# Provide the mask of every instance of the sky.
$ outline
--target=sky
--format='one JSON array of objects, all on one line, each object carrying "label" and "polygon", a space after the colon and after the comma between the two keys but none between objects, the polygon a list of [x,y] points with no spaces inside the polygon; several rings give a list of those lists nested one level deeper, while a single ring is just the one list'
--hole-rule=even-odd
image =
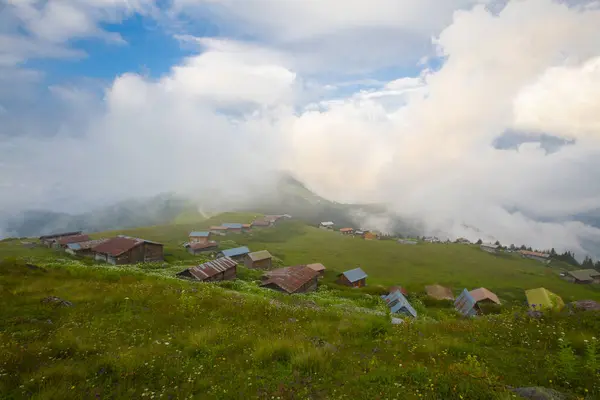
[{"label": "sky", "polygon": [[475,239],[483,232],[499,241],[600,255],[600,230],[577,221],[575,216],[599,211],[600,200],[600,2],[589,0],[27,0],[0,0],[0,208],[6,216],[32,208],[77,213],[124,199],[170,192],[213,199],[226,207],[228,200],[268,186],[281,170],[290,173],[320,195],[336,202],[385,202],[396,215],[422,220],[427,231]]}]

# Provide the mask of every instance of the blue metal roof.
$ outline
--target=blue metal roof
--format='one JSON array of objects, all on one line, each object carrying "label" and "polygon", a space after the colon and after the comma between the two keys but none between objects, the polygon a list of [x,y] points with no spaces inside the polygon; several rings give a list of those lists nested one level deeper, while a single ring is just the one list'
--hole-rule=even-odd
[{"label": "blue metal roof", "polygon": [[190,237],[209,237],[210,233],[205,231],[194,231],[189,234]]},{"label": "blue metal roof", "polygon": [[82,247],[81,246],[79,243],[68,243],[67,246],[70,249],[74,250],[78,250]]},{"label": "blue metal roof", "polygon": [[472,295],[465,288],[459,297],[457,297],[454,303],[456,310],[465,316],[470,317],[474,316],[478,313],[475,308],[476,302]]},{"label": "blue metal roof", "polygon": [[251,251],[247,248],[249,247],[243,247],[233,248],[231,249],[223,250],[222,253],[225,257],[233,257],[247,254]]},{"label": "blue metal roof", "polygon": [[411,305],[401,292],[400,290],[396,290],[385,296],[383,296],[384,301],[390,306],[390,311],[393,313],[402,313],[407,314],[416,318],[417,316],[417,312]]},{"label": "blue metal roof", "polygon": [[355,268],[357,269],[350,270],[343,273],[344,276],[351,282],[355,282],[365,278],[368,276],[361,268]]},{"label": "blue metal roof", "polygon": [[222,226],[228,228],[237,229],[241,229],[243,226],[243,224],[239,223],[223,223]]}]

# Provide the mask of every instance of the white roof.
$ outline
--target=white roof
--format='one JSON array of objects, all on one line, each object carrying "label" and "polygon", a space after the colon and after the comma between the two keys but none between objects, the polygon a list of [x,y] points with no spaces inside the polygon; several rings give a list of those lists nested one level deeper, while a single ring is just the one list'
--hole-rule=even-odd
[{"label": "white roof", "polygon": [[485,244],[485,243],[480,246],[485,247],[496,249],[500,247],[499,246],[494,244]]},{"label": "white roof", "polygon": [[334,225],[334,222],[328,221],[326,222],[321,222],[321,225],[326,226],[330,226]]}]

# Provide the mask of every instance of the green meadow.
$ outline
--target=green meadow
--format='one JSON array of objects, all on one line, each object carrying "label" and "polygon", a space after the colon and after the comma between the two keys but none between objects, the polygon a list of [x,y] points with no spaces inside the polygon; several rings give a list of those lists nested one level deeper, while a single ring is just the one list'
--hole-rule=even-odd
[{"label": "green meadow", "polygon": [[[559,278],[560,266],[548,266],[510,254],[490,255],[470,245],[446,244],[401,245],[391,240],[367,241],[289,221],[272,228],[217,238],[223,248],[247,245],[252,250],[268,249],[282,266],[321,261],[329,270],[316,293],[289,296],[260,288],[256,282],[261,273],[239,267],[237,281],[206,284],[175,280],[174,273],[208,258],[191,256],[181,248],[189,232],[224,222],[251,222],[254,214],[225,214],[192,224],[185,223],[94,234],[97,238],[123,234],[164,242],[167,262],[117,267],[99,264],[44,248],[25,248],[19,240],[0,241],[0,399],[452,399],[518,399],[511,388],[536,386],[555,389],[572,399],[600,399],[600,315],[596,312],[556,313],[533,319],[525,313],[523,289],[543,286],[561,295],[566,302],[575,299],[600,299],[598,287],[569,284]],[[433,302],[422,296],[423,285],[435,282],[452,286],[456,292],[481,286],[495,291],[506,304],[492,314],[466,320],[457,315],[449,302]],[[410,290],[409,298],[420,317],[394,326],[380,296],[389,284],[401,284]],[[368,286],[359,290],[340,287],[333,282],[337,273],[359,265],[369,274]],[[40,302],[50,295],[72,302],[69,308]]]}]

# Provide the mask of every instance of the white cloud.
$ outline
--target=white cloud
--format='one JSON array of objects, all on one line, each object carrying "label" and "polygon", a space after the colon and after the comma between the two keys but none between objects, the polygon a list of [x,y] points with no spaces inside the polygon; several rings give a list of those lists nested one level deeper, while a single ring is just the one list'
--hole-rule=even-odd
[{"label": "white cloud", "polygon": [[[0,157],[5,164],[0,175],[0,184],[12,194],[0,198],[0,209],[11,210],[44,207],[58,208],[64,211],[79,211],[125,198],[150,195],[171,190],[203,197],[206,202],[215,202],[221,206],[248,196],[248,186],[268,184],[270,174],[282,153],[282,137],[276,134],[280,114],[287,104],[285,92],[293,90],[294,74],[282,68],[249,56],[245,53],[222,50],[209,51],[187,60],[162,79],[153,81],[136,74],[125,74],[117,78],[106,90],[104,99],[92,103],[89,93],[70,87],[52,86],[51,93],[72,107],[86,105],[80,112],[88,113],[88,122],[82,133],[67,120],[53,136],[24,136],[0,141]],[[241,116],[235,118],[221,112],[222,105],[227,105],[230,112],[239,111]],[[259,78],[260,87],[243,81]],[[278,99],[277,107],[266,108]],[[242,90],[238,93],[233,88],[240,85]]]},{"label": "white cloud", "polygon": [[549,69],[532,84],[525,88],[519,94],[515,101],[515,127],[525,130],[548,132],[568,137],[582,137],[589,136],[600,138],[600,75],[600,56],[578,65],[574,66],[558,66]]},{"label": "white cloud", "polygon": [[[600,230],[562,219],[594,209],[600,199],[600,147],[595,137],[600,115],[596,113],[599,81],[596,65],[600,43],[600,11],[576,9],[548,0],[512,1],[502,7],[479,7],[453,14],[453,9],[466,7],[474,2],[393,1],[357,2],[288,2],[215,0],[204,4],[213,16],[267,42],[253,45],[229,39],[200,39],[181,35],[182,42],[199,44],[203,52],[182,62],[156,81],[134,74],[122,74],[107,89],[103,99],[95,99],[71,87],[53,87],[55,96],[90,111],[85,130],[66,121],[54,136],[0,140],[1,187],[10,187],[11,196],[0,199],[0,207],[11,209],[38,206],[84,207],[136,195],[148,195],[167,190],[206,195],[216,201],[244,196],[248,185],[264,183],[268,173],[285,168],[325,196],[338,201],[382,201],[402,216],[422,218],[428,230],[476,239],[480,235],[492,236],[506,243],[527,244],[542,248],[589,250],[587,240],[599,242]],[[398,42],[406,38],[415,60],[428,55],[427,37],[439,33],[434,45],[445,60],[441,69],[398,79],[334,99],[305,101],[345,86],[331,81],[316,89],[307,76],[325,66],[341,74],[396,63],[404,57]],[[510,128],[574,137],[578,142],[549,155],[534,144],[521,145],[516,151],[494,149],[493,140]],[[190,1],[177,1],[176,6],[189,13]],[[373,57],[363,64],[357,59]]]},{"label": "white cloud", "polygon": [[295,61],[296,68],[305,72],[335,71],[340,74],[369,72],[373,69],[397,65],[411,66],[426,53],[431,50],[430,38],[450,23],[454,10],[485,2],[488,0],[446,0],[442,2],[435,0],[328,0],[310,1],[292,0],[288,1],[270,0],[174,0],[173,11],[190,15],[209,16],[218,23],[221,31],[229,35],[249,34],[289,54]]}]

